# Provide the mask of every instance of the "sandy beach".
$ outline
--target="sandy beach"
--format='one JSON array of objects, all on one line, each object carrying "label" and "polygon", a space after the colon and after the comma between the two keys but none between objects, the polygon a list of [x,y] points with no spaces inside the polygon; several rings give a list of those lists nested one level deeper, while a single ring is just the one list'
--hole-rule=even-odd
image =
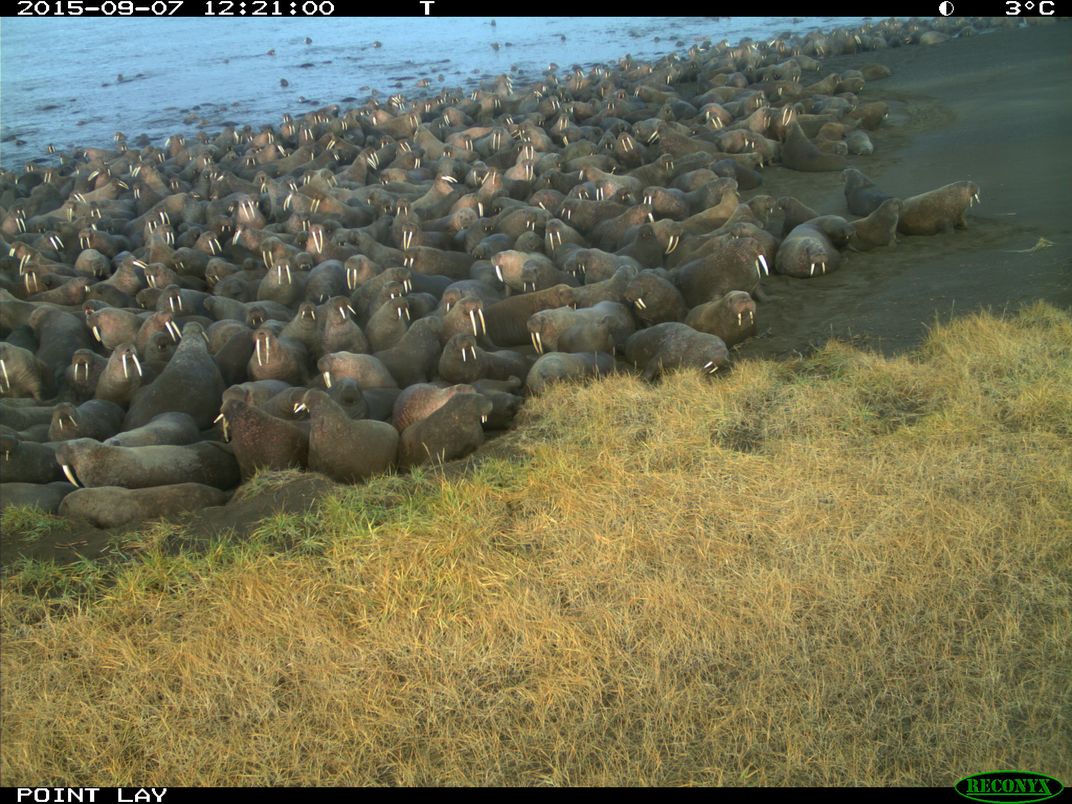
[{"label": "sandy beach", "polygon": [[[761,337],[747,341],[738,349],[741,356],[777,356],[806,351],[834,336],[890,354],[918,345],[930,322],[989,307],[997,312],[1042,299],[1066,308],[1072,306],[1072,154],[1069,144],[1072,110],[1064,96],[1072,82],[1072,62],[1067,49],[1068,25],[1061,23],[952,40],[939,45],[880,50],[825,60],[823,73],[877,63],[890,67],[893,76],[866,84],[861,101],[885,100],[891,107],[889,119],[873,133],[874,155],[849,157],[849,162],[892,196],[908,197],[960,180],[974,180],[981,188],[981,203],[969,210],[968,229],[931,237],[900,237],[896,246],[859,254],[848,253],[840,271],[807,282],[775,275],[764,286],[772,300],[760,306]],[[803,174],[776,166],[764,169],[764,185],[752,194],[793,195],[821,213],[848,215],[838,172]],[[1031,251],[1042,237],[1054,245]]]}]

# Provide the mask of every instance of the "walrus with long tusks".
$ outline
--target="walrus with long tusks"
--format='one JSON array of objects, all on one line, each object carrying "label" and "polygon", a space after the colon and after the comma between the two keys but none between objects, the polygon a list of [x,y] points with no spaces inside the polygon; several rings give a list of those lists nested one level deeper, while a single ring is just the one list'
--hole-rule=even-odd
[{"label": "walrus with long tusks", "polygon": [[88,486],[120,486],[126,488],[142,488],[192,482],[204,483],[219,489],[231,489],[240,482],[239,466],[230,447],[217,441],[202,441],[189,445],[177,446],[173,445],[130,447],[109,446],[90,439],[78,439],[61,443],[57,448],[55,459],[65,476],[73,483]]},{"label": "walrus with long tusks", "polygon": [[677,322],[666,322],[639,331],[628,339],[625,349],[626,359],[634,364],[642,373],[645,379],[651,380],[662,373],[677,368],[696,368],[708,374],[714,374],[725,365],[728,359],[728,352],[725,342],[717,336],[699,332],[686,324]]}]

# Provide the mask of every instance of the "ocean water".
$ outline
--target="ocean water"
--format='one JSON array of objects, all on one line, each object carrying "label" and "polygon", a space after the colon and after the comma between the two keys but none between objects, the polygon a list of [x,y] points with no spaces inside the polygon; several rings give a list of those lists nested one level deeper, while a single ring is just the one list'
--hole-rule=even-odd
[{"label": "ocean water", "polygon": [[[30,160],[45,161],[48,143],[62,150],[90,146],[111,146],[114,133],[122,130],[132,144],[142,133],[158,146],[171,134],[216,130],[228,123],[257,126],[278,122],[285,111],[297,116],[329,103],[359,104],[373,92],[414,96],[446,86],[470,89],[486,78],[509,72],[519,82],[539,80],[551,62],[564,71],[577,64],[613,63],[626,54],[649,60],[705,41],[730,41],[860,24],[867,18],[683,17],[550,17],[458,18],[412,16],[297,20],[292,18],[3,18],[0,22],[0,165],[11,170]],[[428,89],[417,88],[420,80],[428,80]]]}]

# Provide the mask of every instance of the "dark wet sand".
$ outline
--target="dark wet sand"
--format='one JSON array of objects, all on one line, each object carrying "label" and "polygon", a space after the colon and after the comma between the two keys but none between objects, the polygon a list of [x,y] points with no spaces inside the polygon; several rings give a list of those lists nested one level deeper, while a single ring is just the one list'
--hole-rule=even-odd
[{"label": "dark wet sand", "polygon": [[[894,71],[891,77],[866,84],[861,101],[883,100],[891,105],[889,120],[871,134],[876,151],[870,156],[849,156],[849,163],[893,196],[908,197],[963,179],[979,184],[981,203],[968,210],[968,229],[927,237],[899,235],[897,245],[864,253],[847,253],[839,271],[816,279],[771,278],[765,286],[771,299],[758,307],[761,337],[743,343],[739,356],[782,356],[808,351],[833,336],[890,354],[915,347],[933,322],[986,308],[998,312],[1042,299],[1072,309],[1072,105],[1066,100],[1072,77],[1068,21],[954,40],[935,46],[913,46],[828,59],[821,74],[880,62]],[[773,166],[764,170],[764,185],[753,194],[793,195],[821,213],[848,216],[839,172],[804,174]],[[1042,236],[1056,245],[1029,253],[1011,253],[1032,248]]]}]

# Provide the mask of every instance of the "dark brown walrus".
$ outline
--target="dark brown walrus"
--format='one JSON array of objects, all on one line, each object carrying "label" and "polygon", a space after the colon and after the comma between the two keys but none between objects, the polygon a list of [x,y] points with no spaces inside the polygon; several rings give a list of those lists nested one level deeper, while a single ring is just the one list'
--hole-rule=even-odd
[{"label": "dark brown walrus", "polygon": [[399,466],[409,467],[428,462],[443,462],[466,456],[484,442],[483,424],[492,411],[493,405],[491,401],[478,393],[461,393],[451,397],[447,402],[425,418],[407,427],[401,436],[399,447]]},{"label": "dark brown walrus", "polygon": [[709,374],[713,374],[727,362],[728,352],[726,345],[719,337],[705,333],[701,333],[686,324],[677,322],[666,322],[640,331],[631,336],[626,345],[626,358],[641,370],[645,379],[652,379],[661,373],[676,368],[698,368]]},{"label": "dark brown walrus", "polygon": [[233,397],[224,402],[221,414],[230,436],[230,442],[239,466],[243,481],[248,480],[259,469],[279,470],[293,467],[304,468],[308,462],[309,437],[304,427],[294,422],[273,416],[251,404],[249,400]]},{"label": "dark brown walrus", "polygon": [[352,483],[360,482],[373,475],[384,472],[395,466],[400,436],[394,427],[384,422],[367,419],[353,420],[323,391],[311,389],[303,396],[301,404],[310,414],[310,428],[308,465],[311,470],[320,472],[339,482]]},{"label": "dark brown walrus", "polygon": [[189,482],[178,484],[135,489],[110,486],[78,489],[66,495],[59,506],[59,515],[68,517],[84,519],[101,528],[119,527],[128,523],[152,518],[169,516],[188,510],[200,510],[208,507],[225,505],[231,493],[199,483]]},{"label": "dark brown walrus", "polygon": [[200,430],[210,429],[217,414],[224,389],[223,379],[217,366],[207,349],[207,340],[200,324],[193,322],[186,324],[179,347],[160,375],[150,384],[140,389],[134,396],[122,429],[132,429],[146,424],[162,412],[177,410],[191,414]]}]

